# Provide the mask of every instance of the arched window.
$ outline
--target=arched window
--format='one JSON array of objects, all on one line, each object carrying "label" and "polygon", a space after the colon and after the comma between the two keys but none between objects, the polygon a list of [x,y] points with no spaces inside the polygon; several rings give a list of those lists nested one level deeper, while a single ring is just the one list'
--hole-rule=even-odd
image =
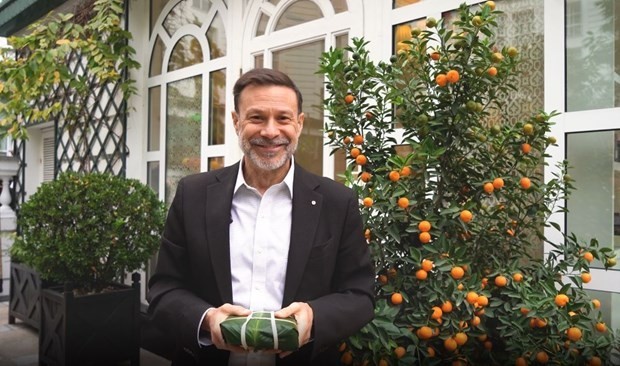
[{"label": "arched window", "polygon": [[323,15],[318,7],[313,1],[307,0],[302,0],[290,4],[275,23],[275,31],[304,23],[310,21],[322,18]]},{"label": "arched window", "polygon": [[252,2],[249,9],[248,23],[254,25],[249,27],[244,35],[244,53],[251,56],[244,59],[243,69],[248,70],[255,67],[270,67],[281,70],[289,74],[299,87],[304,97],[303,110],[306,116],[304,127],[295,159],[303,166],[313,172],[324,176],[335,177],[344,170],[344,155],[339,153],[331,156],[331,148],[325,146],[323,133],[324,125],[323,111],[324,81],[323,76],[317,73],[320,55],[331,47],[345,47],[351,35],[361,36],[362,31],[354,27],[361,26],[362,7],[359,1],[333,0],[280,0],[278,1]]},{"label": "arched window", "polygon": [[227,39],[224,19],[228,10],[225,2],[221,0],[152,0],[151,5],[150,61],[147,80],[149,105],[147,157],[148,183],[170,203],[180,178],[190,174],[223,166],[225,137],[224,133],[225,107]]}]

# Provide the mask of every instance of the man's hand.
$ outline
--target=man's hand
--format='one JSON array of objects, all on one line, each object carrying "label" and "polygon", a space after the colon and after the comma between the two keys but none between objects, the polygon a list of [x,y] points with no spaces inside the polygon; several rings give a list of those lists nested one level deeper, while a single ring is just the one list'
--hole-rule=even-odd
[{"label": "man's hand", "polygon": [[250,310],[240,306],[228,304],[225,304],[219,307],[209,310],[202,323],[200,328],[211,333],[211,340],[217,349],[227,350],[233,352],[248,352],[239,346],[235,346],[226,344],[223,338],[220,327],[220,323],[226,319],[227,317],[232,315],[237,316],[247,316],[251,314]]},{"label": "man's hand", "polygon": [[[313,323],[313,310],[307,303],[301,302],[295,302],[286,307],[274,313],[275,317],[280,318],[285,318],[292,316],[296,319],[299,336],[299,347],[301,347],[310,341],[311,332]],[[281,352],[279,357],[285,357],[293,352]]]}]

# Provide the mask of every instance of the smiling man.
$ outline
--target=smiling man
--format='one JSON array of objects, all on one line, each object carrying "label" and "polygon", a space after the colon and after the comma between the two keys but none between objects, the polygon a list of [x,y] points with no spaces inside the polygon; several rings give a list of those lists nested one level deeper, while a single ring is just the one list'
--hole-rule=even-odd
[{"label": "smiling man", "polygon": [[[155,324],[176,335],[178,342],[173,365],[339,365],[337,344],[363,327],[373,316],[373,288],[374,274],[358,208],[358,199],[352,190],[332,180],[312,174],[295,163],[294,155],[303,126],[302,95],[287,75],[272,69],[254,69],[241,76],[233,88],[235,109],[232,117],[244,158],[237,164],[215,171],[188,176],[179,182],[162,237],[157,268],[149,283],[150,313]],[[300,347],[296,351],[264,350],[256,352],[225,343],[219,324],[231,315],[248,316],[254,311],[273,311],[276,318],[294,317],[297,323]]]}]

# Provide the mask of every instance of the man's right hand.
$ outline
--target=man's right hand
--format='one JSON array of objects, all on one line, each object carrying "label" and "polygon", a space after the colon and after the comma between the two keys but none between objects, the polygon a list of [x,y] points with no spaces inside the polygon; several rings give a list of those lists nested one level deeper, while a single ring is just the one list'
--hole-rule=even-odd
[{"label": "man's right hand", "polygon": [[219,349],[226,350],[233,352],[248,352],[248,351],[239,346],[228,345],[224,340],[220,328],[220,323],[225,320],[229,316],[249,316],[252,312],[250,310],[240,306],[229,304],[225,304],[219,307],[209,310],[201,325],[201,329],[210,333],[213,345]]}]

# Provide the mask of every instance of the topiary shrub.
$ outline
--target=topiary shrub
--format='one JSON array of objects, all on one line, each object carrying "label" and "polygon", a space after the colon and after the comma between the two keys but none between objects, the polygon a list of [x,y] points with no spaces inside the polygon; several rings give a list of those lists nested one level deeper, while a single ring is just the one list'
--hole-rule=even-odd
[{"label": "topiary shrub", "polygon": [[61,174],[55,181],[43,183],[33,195],[22,205],[18,214],[18,225],[20,234],[11,248],[11,255],[17,260],[34,268],[42,278],[60,284],[69,284],[80,292],[98,292],[122,278],[124,274],[142,268],[157,249],[165,218],[165,206],[152,189],[137,180],[120,177],[105,173],[80,174],[70,172]]},{"label": "topiary shrub", "polygon": [[[364,39],[353,39],[351,47],[331,50],[322,56],[320,71],[326,76],[329,95],[324,104],[331,117],[325,128],[331,146],[346,153],[347,165],[344,180],[358,192],[368,240],[377,271],[375,319],[341,346],[343,364],[368,365],[524,365],[533,364],[580,365],[610,364],[611,350],[618,349],[617,337],[603,324],[599,301],[588,296],[582,285],[590,281],[589,265],[596,258],[608,267],[616,263],[612,248],[601,248],[595,239],[584,241],[564,232],[550,219],[555,212],[565,212],[564,203],[572,188],[567,161],[552,169],[547,180],[542,174],[546,149],[556,141],[549,133],[555,113],[540,112],[526,119],[514,122],[501,101],[516,91],[520,59],[517,48],[494,43],[498,11],[491,0],[481,6],[462,5],[453,26],[445,29],[442,22],[429,18],[425,30],[413,28],[410,40],[399,43],[399,51],[387,62],[371,62]],[[545,243],[550,249],[544,259],[531,248],[541,248]],[[557,228],[556,242],[547,236]]]}]

